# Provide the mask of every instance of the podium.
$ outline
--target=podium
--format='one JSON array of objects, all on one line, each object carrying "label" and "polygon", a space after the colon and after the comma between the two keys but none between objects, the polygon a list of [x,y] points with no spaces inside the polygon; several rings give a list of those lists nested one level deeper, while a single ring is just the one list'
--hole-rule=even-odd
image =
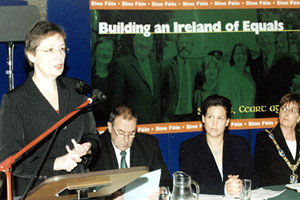
[{"label": "podium", "polygon": [[28,193],[26,200],[30,200],[45,199],[50,200],[77,199],[81,199],[82,195],[86,198],[106,196],[110,196],[114,192],[128,184],[143,175],[149,171],[148,167],[134,167],[130,168],[112,170],[108,170],[92,172],[76,174],[72,174],[56,176],[49,178],[37,186]]}]

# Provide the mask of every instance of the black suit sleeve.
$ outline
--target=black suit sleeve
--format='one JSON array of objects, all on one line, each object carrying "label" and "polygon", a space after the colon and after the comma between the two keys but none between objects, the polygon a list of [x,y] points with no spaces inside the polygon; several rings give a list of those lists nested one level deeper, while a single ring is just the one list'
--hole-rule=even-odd
[{"label": "black suit sleeve", "polygon": [[14,107],[12,101],[6,93],[2,98],[2,102],[0,112],[0,131],[1,135],[0,140],[0,160],[1,162],[9,156],[15,154],[18,150],[22,148],[23,139],[24,135],[24,130],[23,126],[24,126],[20,117],[17,109],[10,109]]},{"label": "black suit sleeve", "polygon": [[273,185],[275,185],[274,184],[271,177],[273,176],[270,173],[273,171],[269,168],[272,167],[271,164],[272,163],[268,163],[269,157],[272,155],[269,155],[268,150],[269,142],[272,140],[268,140],[268,134],[265,132],[261,132],[257,134],[256,139],[255,147],[254,158],[256,169],[259,175],[261,182],[262,186]]},{"label": "black suit sleeve", "polygon": [[98,159],[100,152],[101,142],[99,139],[99,135],[97,131],[95,121],[93,116],[91,112],[89,112],[85,114],[85,121],[84,132],[82,138],[80,142],[81,144],[86,142],[90,142],[91,144],[91,154],[88,154],[82,158],[84,164],[87,169],[88,167],[88,166],[96,161],[96,159]]},{"label": "black suit sleeve", "polygon": [[255,165],[251,154],[250,151],[250,147],[247,142],[246,139],[242,138],[243,139],[239,142],[240,144],[240,148],[235,150],[236,152],[240,151],[240,153],[236,153],[236,160],[234,160],[238,163],[241,170],[239,178],[244,179],[251,179],[252,183],[251,187],[253,189],[257,188],[260,184],[259,176],[258,175],[255,169]]},{"label": "black suit sleeve", "polygon": [[192,148],[189,148],[184,142],[182,143],[181,144],[179,150],[179,165],[180,170],[190,175],[195,174],[197,174],[197,168],[196,164],[192,158],[191,160],[192,155],[194,155],[194,151],[193,153]]},{"label": "black suit sleeve", "polygon": [[162,154],[160,149],[158,140],[155,138],[156,139],[154,145],[153,146],[154,150],[153,159],[153,164],[151,168],[153,168],[153,170],[160,169],[161,169],[161,173],[160,186],[167,186],[171,188],[172,186],[172,180],[168,169],[163,159]]}]

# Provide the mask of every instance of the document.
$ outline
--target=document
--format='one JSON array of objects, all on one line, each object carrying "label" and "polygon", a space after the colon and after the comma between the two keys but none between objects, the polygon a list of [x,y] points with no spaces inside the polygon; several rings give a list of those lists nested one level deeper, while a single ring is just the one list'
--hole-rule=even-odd
[{"label": "document", "polygon": [[[276,197],[283,193],[286,190],[278,191],[277,191],[261,188],[254,190],[251,191],[251,200],[263,200]],[[204,194],[200,194],[198,197],[199,199],[204,200],[231,200],[238,199],[240,198],[227,197],[223,195],[214,195]]]},{"label": "document", "polygon": [[300,193],[300,183],[296,183],[292,184],[286,184],[286,187],[293,190],[298,191],[296,192]]},{"label": "document", "polygon": [[148,196],[152,193],[158,191],[159,184],[161,175],[161,171],[160,169],[145,174],[129,184],[125,187],[124,198],[126,200],[137,200],[135,199],[144,200],[148,200]]},{"label": "document", "polygon": [[269,190],[271,189],[258,188],[260,189],[252,190],[251,193],[251,200],[261,200],[273,198],[277,196],[278,196],[283,193],[286,189],[279,191]]}]

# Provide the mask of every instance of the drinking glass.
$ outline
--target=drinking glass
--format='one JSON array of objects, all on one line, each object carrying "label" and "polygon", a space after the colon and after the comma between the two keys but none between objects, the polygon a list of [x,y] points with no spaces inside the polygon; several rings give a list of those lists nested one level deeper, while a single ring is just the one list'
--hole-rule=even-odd
[{"label": "drinking glass", "polygon": [[242,179],[242,188],[241,192],[240,197],[241,200],[250,200],[251,198],[251,180],[249,179]]}]

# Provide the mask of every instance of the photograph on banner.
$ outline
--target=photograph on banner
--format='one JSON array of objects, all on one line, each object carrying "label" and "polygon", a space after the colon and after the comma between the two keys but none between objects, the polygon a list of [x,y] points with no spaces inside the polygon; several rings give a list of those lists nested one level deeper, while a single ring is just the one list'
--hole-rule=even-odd
[{"label": "photograph on banner", "polygon": [[91,10],[92,73],[91,78],[93,87],[102,90],[108,97],[108,101],[95,105],[94,111],[98,126],[105,126],[108,119],[109,110],[116,105],[124,103],[130,105],[135,109],[140,124],[191,121],[200,120],[200,104],[208,95],[217,94],[227,97],[233,102],[232,119],[270,118],[278,115],[278,102],[283,95],[289,92],[295,92],[300,93],[299,57],[300,53],[300,34],[299,9],[216,9],[214,10]]}]

